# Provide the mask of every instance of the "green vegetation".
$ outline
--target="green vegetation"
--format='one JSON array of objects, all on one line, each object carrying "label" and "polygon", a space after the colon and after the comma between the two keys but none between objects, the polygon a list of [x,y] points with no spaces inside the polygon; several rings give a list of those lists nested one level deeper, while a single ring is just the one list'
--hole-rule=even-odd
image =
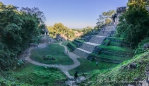
[{"label": "green vegetation", "polygon": [[[34,60],[35,61],[48,64],[58,64],[69,65],[73,64],[73,62],[64,52],[64,47],[63,47],[58,44],[49,44],[47,47],[43,48],[37,48],[33,50],[32,49],[31,56],[30,58]],[[44,60],[44,59],[43,55],[44,56],[47,58],[53,58],[56,60]]]},{"label": "green vegetation", "polygon": [[15,66],[17,66],[17,60],[15,59],[21,52],[22,51],[27,48],[30,43],[38,43],[39,40],[38,39],[40,32],[42,28],[39,27],[43,24],[44,24],[44,20],[45,18],[42,12],[37,8],[36,7],[32,8],[21,8],[19,11],[16,6],[10,5],[4,5],[1,1],[0,4],[0,58],[0,70],[9,70],[11,69]]},{"label": "green vegetation", "polygon": [[[37,66],[31,64],[27,64],[29,65],[26,65],[22,68],[18,70],[14,71],[8,71],[6,74],[7,77],[5,78],[7,81],[8,83],[4,83],[6,84],[2,86],[9,86],[7,85],[12,86],[12,85],[16,86],[16,85],[23,86],[39,86],[37,85],[44,86],[57,86],[57,85],[60,81],[62,82],[65,78],[66,80],[66,78],[65,74],[64,76],[62,72],[57,69],[53,68],[48,68]],[[0,79],[1,84],[2,83],[3,79],[2,81]],[[9,83],[8,81],[10,80],[10,81]],[[13,80],[13,84],[12,82]],[[11,85],[9,85],[10,83]]]},{"label": "green vegetation", "polygon": [[61,23],[55,23],[54,26],[49,26],[48,29],[51,37],[55,38],[57,34],[59,34],[63,35],[69,39],[75,38],[75,34],[74,34],[73,30],[70,29],[65,26]]},{"label": "green vegetation", "polygon": [[[113,68],[109,70],[105,70],[104,72],[102,71],[103,72],[96,70],[98,71],[94,71],[91,76],[94,76],[87,81],[92,81],[92,85],[90,86],[106,86],[104,85],[110,86],[117,85],[119,86],[123,84],[122,81],[127,81],[128,83],[132,83],[130,82],[134,81],[135,78],[139,78],[139,80],[144,80],[145,78],[145,73],[144,75],[145,69],[146,68],[148,61],[149,63],[149,56],[148,52],[145,52],[145,53],[138,55],[134,56],[134,58],[130,60],[124,62],[120,64],[114,68]],[[127,66],[130,64],[134,62],[137,63],[137,68],[135,69],[131,69]],[[119,83],[115,83],[116,80]]]},{"label": "green vegetation", "polygon": [[[104,42],[105,44],[99,46],[99,52],[91,53],[91,57],[92,56],[97,58],[91,61],[79,58],[81,65],[69,71],[72,76],[77,70],[81,74],[85,73],[89,73],[90,78],[85,82],[93,86],[118,86],[123,85],[122,81],[128,81],[128,83],[132,83],[129,81],[135,81],[134,79],[144,80],[146,77],[144,73],[148,63],[149,63],[149,51],[143,48],[144,44],[149,42],[149,37],[148,39],[149,33],[149,14],[145,7],[147,0],[129,0],[128,7],[127,11],[123,13],[119,20],[120,23],[117,26],[116,37],[108,37]],[[40,38],[39,34],[43,33],[43,28],[47,27],[44,23],[45,18],[42,12],[36,7],[32,8],[21,8],[19,11],[17,7],[10,5],[5,5],[0,1],[0,72],[0,85],[5,86],[36,86],[40,85],[41,86],[56,86],[61,85],[66,77],[58,69],[36,66],[28,63],[25,65],[20,66],[17,57],[22,51],[29,47],[30,43],[38,44]],[[44,48],[35,48],[31,53],[31,59],[35,60],[35,61],[47,64],[55,64],[70,65],[74,63],[64,52],[64,48],[58,44],[50,44]],[[76,30],[70,29],[65,26],[61,23],[56,23],[54,26],[48,27],[49,32],[51,37],[55,38],[57,34],[63,35],[66,39],[74,39],[75,35],[74,31],[78,31],[79,33],[83,32],[83,37],[87,35],[94,35],[98,28],[108,24],[112,21],[109,18],[116,12],[113,10],[109,10],[111,11],[101,13],[103,14],[99,16],[99,21],[97,22],[97,26],[93,28],[89,27],[89,26],[80,30]],[[63,45],[67,45],[68,49],[72,51],[86,41],[79,39],[75,39],[77,40],[63,42]],[[130,43],[131,47],[134,48],[136,54],[131,60],[130,57],[133,52],[133,50],[125,46],[125,44]],[[131,68],[129,64],[136,63],[136,68]],[[117,65],[113,62],[119,60],[117,61],[125,61]],[[124,47],[121,47],[123,43]],[[98,64],[95,63],[98,62]]]},{"label": "green vegetation", "polygon": [[126,57],[120,57],[112,55],[100,54],[101,55],[97,55],[102,58],[106,58],[114,60],[118,60],[122,61],[129,60],[131,58],[129,57],[130,58]]},{"label": "green vegetation", "polygon": [[90,61],[85,59],[79,58],[78,59],[80,62],[81,63],[79,67],[78,65],[78,67],[73,69],[68,72],[72,75],[77,71],[80,73],[78,74],[88,73],[92,73],[93,70],[101,70],[109,68],[114,67],[117,65],[115,64],[108,63],[102,62],[98,62],[98,65],[96,65],[96,61]]},{"label": "green vegetation", "polygon": [[104,12],[100,15],[99,16],[98,20],[97,18],[98,22],[96,24],[98,25],[95,27],[100,28],[102,27],[102,26],[110,24],[112,22],[110,17],[112,17],[112,16],[115,12],[115,10],[109,10],[108,12]]},{"label": "green vegetation", "polygon": [[65,46],[71,41],[66,41],[62,42],[62,45],[66,45]]},{"label": "green vegetation", "polygon": [[128,9],[127,10],[120,18],[120,22],[117,27],[117,36],[120,37],[124,38],[125,41],[129,43],[130,43],[130,44],[133,48],[137,47],[138,43],[142,41],[140,40],[142,40],[149,36],[149,29],[148,31],[149,26],[148,28],[149,22],[148,23],[149,19],[149,14],[145,7],[145,3],[144,0],[130,0],[127,5],[128,5]]},{"label": "green vegetation", "polygon": [[138,44],[138,48],[135,50],[135,54],[138,54],[148,51],[143,48],[143,47],[145,43],[149,43],[149,38],[148,37],[143,40]]},{"label": "green vegetation", "polygon": [[84,36],[92,32],[93,28],[92,30],[92,27],[88,26],[87,27],[82,29],[83,35]]},{"label": "green vegetation", "polygon": [[[145,43],[149,43],[149,39],[148,38],[149,34],[148,30],[149,20],[149,14],[145,8],[145,4],[147,3],[143,2],[148,0],[129,0],[128,4],[128,8],[126,12],[124,12],[120,18],[120,22],[117,27],[116,35],[118,38],[119,36],[121,41],[124,41],[124,43],[130,43],[131,47],[135,49],[135,54],[136,54],[132,59],[124,61],[124,62],[115,67],[110,69],[106,69],[102,71],[100,70],[96,70],[90,74],[91,78],[86,81],[87,84],[88,82],[90,86],[124,86],[123,80],[124,81],[126,82],[125,85],[135,82],[135,79],[138,79],[138,81],[146,80],[145,71],[148,66],[149,60],[149,51],[144,49],[143,46]],[[111,50],[123,52],[132,52],[132,50],[124,47],[123,48],[118,46],[120,45],[121,47],[120,41],[117,44],[116,41],[110,41],[109,46],[105,46],[101,45],[100,47],[108,50]],[[102,54],[100,54],[101,57],[117,59],[117,57],[109,56]],[[136,68],[132,68],[131,69],[130,64],[134,63],[136,64]],[[109,40],[104,41],[107,42],[109,42]],[[112,45],[117,45],[115,46],[110,46]],[[81,84],[84,85],[84,83]],[[137,86],[136,84],[135,86]]]},{"label": "green vegetation", "polygon": [[132,50],[127,48],[116,46],[111,46],[99,45],[100,48],[104,48],[105,49],[118,51],[128,52],[132,52]]},{"label": "green vegetation", "polygon": [[79,39],[75,40],[83,43],[86,41]]},{"label": "green vegetation", "polygon": [[110,42],[110,45],[120,46],[121,44],[122,43],[114,42]]}]

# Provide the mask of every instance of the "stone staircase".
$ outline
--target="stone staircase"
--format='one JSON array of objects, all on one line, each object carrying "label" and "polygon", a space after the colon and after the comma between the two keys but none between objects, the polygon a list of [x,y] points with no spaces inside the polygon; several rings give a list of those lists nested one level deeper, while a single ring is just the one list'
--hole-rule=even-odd
[{"label": "stone staircase", "polygon": [[117,26],[112,25],[108,25],[110,26],[107,26],[101,29],[101,31],[96,35],[92,36],[89,40],[90,41],[88,41],[83,44],[78,48],[73,51],[73,53],[75,53],[77,55],[86,59],[88,59],[88,56],[95,50],[96,46],[100,45],[104,40],[106,37],[110,36],[112,31],[115,31],[115,27]]},{"label": "stone staircase", "polygon": [[92,37],[89,41],[93,43],[99,44],[103,43],[101,42],[107,37],[105,36],[101,36],[95,35],[97,36]]},{"label": "stone staircase", "polygon": [[91,52],[88,52],[79,48],[76,49],[72,52],[79,56],[85,58],[87,58]]},{"label": "stone staircase", "polygon": [[93,52],[95,47],[97,46],[93,45],[90,44],[85,43],[83,44],[82,45],[80,48],[87,51],[92,52]]},{"label": "stone staircase", "polygon": [[109,36],[111,32],[112,31],[101,30],[103,31],[100,31],[98,35],[101,36]]}]

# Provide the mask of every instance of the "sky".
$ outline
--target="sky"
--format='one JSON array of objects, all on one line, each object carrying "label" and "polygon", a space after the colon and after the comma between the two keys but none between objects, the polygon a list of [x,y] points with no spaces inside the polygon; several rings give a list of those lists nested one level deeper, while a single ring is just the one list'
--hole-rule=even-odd
[{"label": "sky", "polygon": [[6,5],[11,4],[18,7],[30,7],[28,8],[38,7],[44,14],[46,18],[46,22],[45,22],[47,26],[52,26],[56,23],[61,23],[68,27],[69,28],[84,28],[88,26],[94,27],[96,25],[97,19],[102,12],[105,12],[111,10],[116,10],[117,6],[118,7],[126,6],[128,0],[0,0],[4,4]]}]

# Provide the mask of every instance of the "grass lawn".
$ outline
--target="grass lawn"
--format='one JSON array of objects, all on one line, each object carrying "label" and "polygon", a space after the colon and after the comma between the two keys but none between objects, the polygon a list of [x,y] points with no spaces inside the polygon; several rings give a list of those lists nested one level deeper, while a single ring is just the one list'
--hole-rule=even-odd
[{"label": "grass lawn", "polygon": [[105,58],[109,58],[110,59],[123,61],[131,59],[132,58],[126,57],[120,57],[111,55],[101,54],[97,56],[100,56],[98,57]]},{"label": "grass lawn", "polygon": [[72,41],[65,41],[61,43],[63,44],[61,45],[65,45],[70,52],[72,50],[66,45]]},{"label": "grass lawn", "polygon": [[[66,76],[59,70],[54,68],[46,68],[38,66],[32,65],[33,64],[28,64],[26,65],[20,69],[15,71],[11,71],[7,72],[10,74],[9,77],[10,79],[14,79],[14,81],[18,80],[20,83],[24,83],[29,84],[29,86],[33,85],[34,86],[59,86],[57,85],[56,84],[56,83],[58,84],[61,80],[61,83],[65,78],[66,80]],[[19,85],[13,85],[16,86],[21,86]]]},{"label": "grass lawn", "polygon": [[99,45],[98,47],[107,49],[112,50],[119,51],[128,52],[132,52],[132,49],[125,48],[117,46],[111,46]]},{"label": "grass lawn", "polygon": [[86,41],[78,39],[77,41],[79,41],[83,43]]},{"label": "grass lawn", "polygon": [[110,45],[115,45],[120,46],[121,44],[122,43],[114,42],[110,42]]},{"label": "grass lawn", "polygon": [[[38,49],[31,50],[33,51],[30,53],[32,53],[30,58],[38,62],[44,63],[47,64],[59,64],[68,65],[73,64],[73,62],[64,52],[64,47],[63,47],[58,44],[51,44],[47,45],[47,47]],[[43,56],[49,57],[49,58],[53,57],[56,59],[54,60],[43,60]]]},{"label": "grass lawn", "polygon": [[79,74],[90,72],[94,70],[96,70],[99,69],[97,70],[107,69],[111,67],[113,67],[117,65],[118,64],[107,63],[103,62],[99,62],[98,65],[99,66],[96,66],[96,62],[94,61],[90,61],[85,59],[79,58],[78,59],[80,62],[81,63],[80,66],[79,66],[76,68],[69,71],[70,74],[73,75],[74,75],[74,74],[77,70]]},{"label": "grass lawn", "polygon": [[74,43],[70,42],[69,42],[74,48],[78,48],[77,47]]}]

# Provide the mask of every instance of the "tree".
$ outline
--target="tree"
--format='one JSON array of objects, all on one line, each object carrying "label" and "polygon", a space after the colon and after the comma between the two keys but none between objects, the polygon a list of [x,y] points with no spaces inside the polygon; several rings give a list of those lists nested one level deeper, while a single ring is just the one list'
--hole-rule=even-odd
[{"label": "tree", "polygon": [[[41,12],[37,9],[35,10],[34,8],[33,12],[29,12],[21,11],[18,10],[18,7],[11,5],[4,5],[1,1],[0,4],[0,70],[8,70],[12,68],[16,65],[17,61],[16,63],[17,54],[18,56],[21,52],[23,50],[28,47],[28,46],[31,42],[35,42],[35,40],[39,34],[39,30],[40,31],[38,28],[41,22],[40,20],[42,16],[33,15],[35,14],[39,14]],[[32,14],[30,13],[34,13]]]},{"label": "tree", "polygon": [[65,26],[61,23],[55,23],[54,26],[49,26],[48,29],[51,37],[55,38],[57,34],[60,34],[65,36],[69,39],[73,38],[75,36],[73,31]]},{"label": "tree", "polygon": [[46,19],[43,12],[38,9],[40,8],[34,7],[35,8],[31,8],[25,7],[27,8],[22,7],[20,11],[23,12],[27,13],[25,14],[31,15],[37,18],[39,23],[42,24],[43,24]]},{"label": "tree", "polygon": [[98,22],[96,23],[98,28],[99,28],[104,25],[110,24],[112,22],[111,18],[112,16],[115,12],[115,10],[109,10],[108,12],[104,12],[100,15],[99,16],[98,20],[97,18]]},{"label": "tree", "polygon": [[133,47],[136,47],[139,42],[145,38],[149,36],[149,21],[148,23],[149,19],[149,15],[148,12],[145,8],[145,2],[142,0],[130,0],[127,5],[128,5],[128,9],[120,18],[120,22],[117,29],[117,36],[120,36],[124,38],[126,42],[131,43],[129,44]]}]

